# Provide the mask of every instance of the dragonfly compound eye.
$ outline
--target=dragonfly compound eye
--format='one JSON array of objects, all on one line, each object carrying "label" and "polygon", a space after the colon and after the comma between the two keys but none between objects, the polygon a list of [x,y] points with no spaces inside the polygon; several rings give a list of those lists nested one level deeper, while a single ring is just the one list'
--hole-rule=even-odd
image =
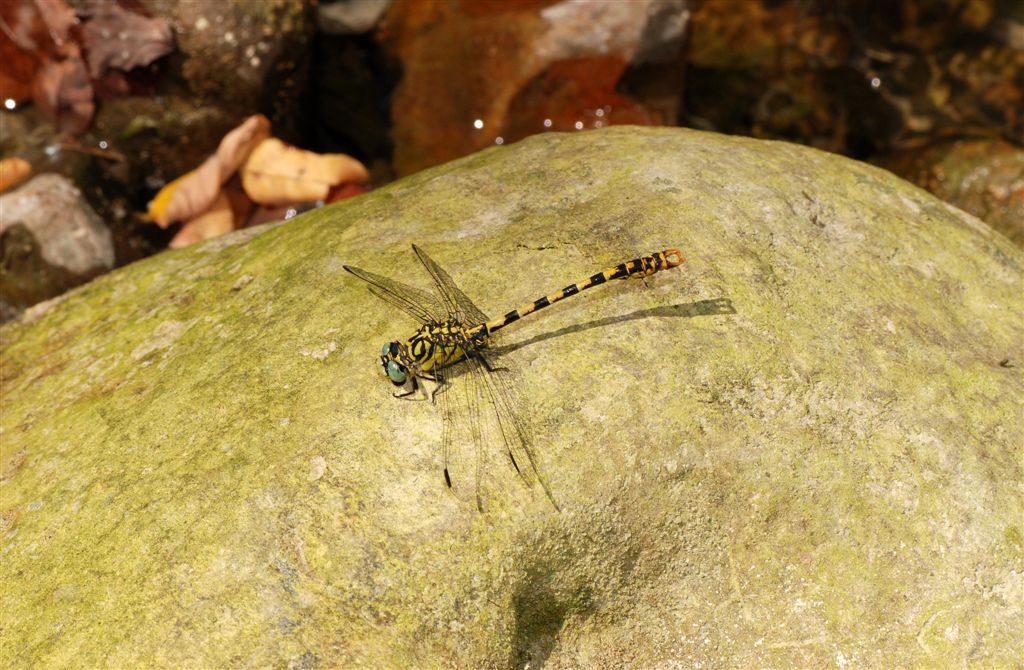
[{"label": "dragonfly compound eye", "polygon": [[387,374],[393,384],[400,385],[406,383],[406,373],[404,369],[400,364],[393,360],[389,360],[386,365]]}]

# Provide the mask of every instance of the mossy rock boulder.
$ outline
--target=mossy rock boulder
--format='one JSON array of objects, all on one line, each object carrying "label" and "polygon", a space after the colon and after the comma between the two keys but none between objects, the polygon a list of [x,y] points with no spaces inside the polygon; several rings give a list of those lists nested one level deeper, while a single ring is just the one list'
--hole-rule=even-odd
[{"label": "mossy rock boulder", "polygon": [[[121,268],[3,328],[3,446],[0,653],[6,667],[961,667],[1019,667],[1024,577],[1022,478],[1024,340],[1023,253],[977,220],[879,169],[798,146],[680,130],[623,128],[541,136],[465,158],[279,226],[248,231]],[[426,287],[409,242],[425,247],[488,314],[497,314],[636,255],[677,245],[688,261],[677,269],[588,291],[503,330],[504,356],[516,369],[541,474],[558,506],[515,472],[496,443],[454,449],[452,493],[442,479],[440,406],[392,399],[378,367],[381,343],[412,334],[415,324],[342,270],[347,263]],[[464,492],[480,457],[483,513]]]}]

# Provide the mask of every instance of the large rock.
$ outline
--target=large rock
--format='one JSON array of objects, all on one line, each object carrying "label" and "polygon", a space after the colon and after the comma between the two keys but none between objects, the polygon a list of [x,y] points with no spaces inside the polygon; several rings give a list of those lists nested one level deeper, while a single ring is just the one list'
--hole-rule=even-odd
[{"label": "large rock", "polygon": [[[266,231],[252,230],[124,267],[3,328],[2,656],[10,667],[874,667],[1019,666],[1024,570],[1022,479],[1024,334],[1021,251],[972,217],[879,169],[797,146],[678,130],[625,128],[540,137],[468,157]],[[344,262],[423,284],[409,241],[426,248],[483,308],[495,314],[642,252],[679,245],[689,261],[671,272],[596,288],[507,329],[505,358],[518,366],[542,473],[562,511],[517,477],[494,443],[483,453],[485,512],[447,491],[442,480],[438,406],[393,400],[377,368],[381,342],[410,334],[414,325],[341,269]],[[460,495],[475,459],[460,448],[451,464]]]}]

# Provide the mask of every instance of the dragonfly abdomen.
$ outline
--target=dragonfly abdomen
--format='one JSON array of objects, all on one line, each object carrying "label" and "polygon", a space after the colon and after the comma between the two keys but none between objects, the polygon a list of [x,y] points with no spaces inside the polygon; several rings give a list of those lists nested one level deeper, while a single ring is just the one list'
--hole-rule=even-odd
[{"label": "dragonfly abdomen", "polygon": [[680,265],[684,260],[679,249],[667,249],[620,264],[596,274],[580,282],[567,286],[559,291],[537,299],[488,322],[469,330],[471,338],[479,339],[521,318],[585,290],[612,280],[625,279],[632,277],[641,278],[649,276],[657,272]]}]

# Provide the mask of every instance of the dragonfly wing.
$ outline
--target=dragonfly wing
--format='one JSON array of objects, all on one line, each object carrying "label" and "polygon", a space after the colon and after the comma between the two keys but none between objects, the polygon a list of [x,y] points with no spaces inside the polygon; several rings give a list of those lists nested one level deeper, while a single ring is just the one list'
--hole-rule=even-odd
[{"label": "dragonfly wing", "polygon": [[454,317],[462,324],[467,326],[487,323],[488,317],[457,286],[449,275],[418,246],[412,245],[414,251],[433,279],[439,293],[443,299],[450,316]]},{"label": "dragonfly wing", "polygon": [[443,472],[446,484],[450,490],[453,486],[449,468],[451,456],[451,449],[457,427],[451,404],[451,388],[446,371],[443,366],[439,366],[433,373],[438,384],[438,392],[435,396],[439,401],[442,418],[442,452]]},{"label": "dragonfly wing", "polygon": [[344,269],[355,276],[370,284],[370,291],[376,296],[397,307],[411,316],[421,323],[443,321],[447,313],[446,307],[440,303],[436,297],[425,291],[361,269],[356,267],[345,265]]},{"label": "dragonfly wing", "polygon": [[[480,382],[475,377],[474,372],[463,359],[435,370],[435,377],[444,387],[437,395],[443,417],[442,450],[445,483],[455,496],[468,503],[468,463],[473,462],[473,494],[478,511],[483,512],[482,489],[482,477],[486,453],[483,446],[480,418],[482,400]],[[452,376],[459,376],[458,384],[451,384]]]},{"label": "dragonfly wing", "polygon": [[476,383],[481,386],[479,393],[484,404],[490,406],[507,454],[517,472],[527,484],[537,481],[556,510],[560,509],[545,479],[541,474],[532,442],[530,427],[522,418],[524,412],[521,385],[518,372],[507,360],[502,359],[502,365],[496,367],[490,355],[477,347],[473,347],[468,358]]}]

